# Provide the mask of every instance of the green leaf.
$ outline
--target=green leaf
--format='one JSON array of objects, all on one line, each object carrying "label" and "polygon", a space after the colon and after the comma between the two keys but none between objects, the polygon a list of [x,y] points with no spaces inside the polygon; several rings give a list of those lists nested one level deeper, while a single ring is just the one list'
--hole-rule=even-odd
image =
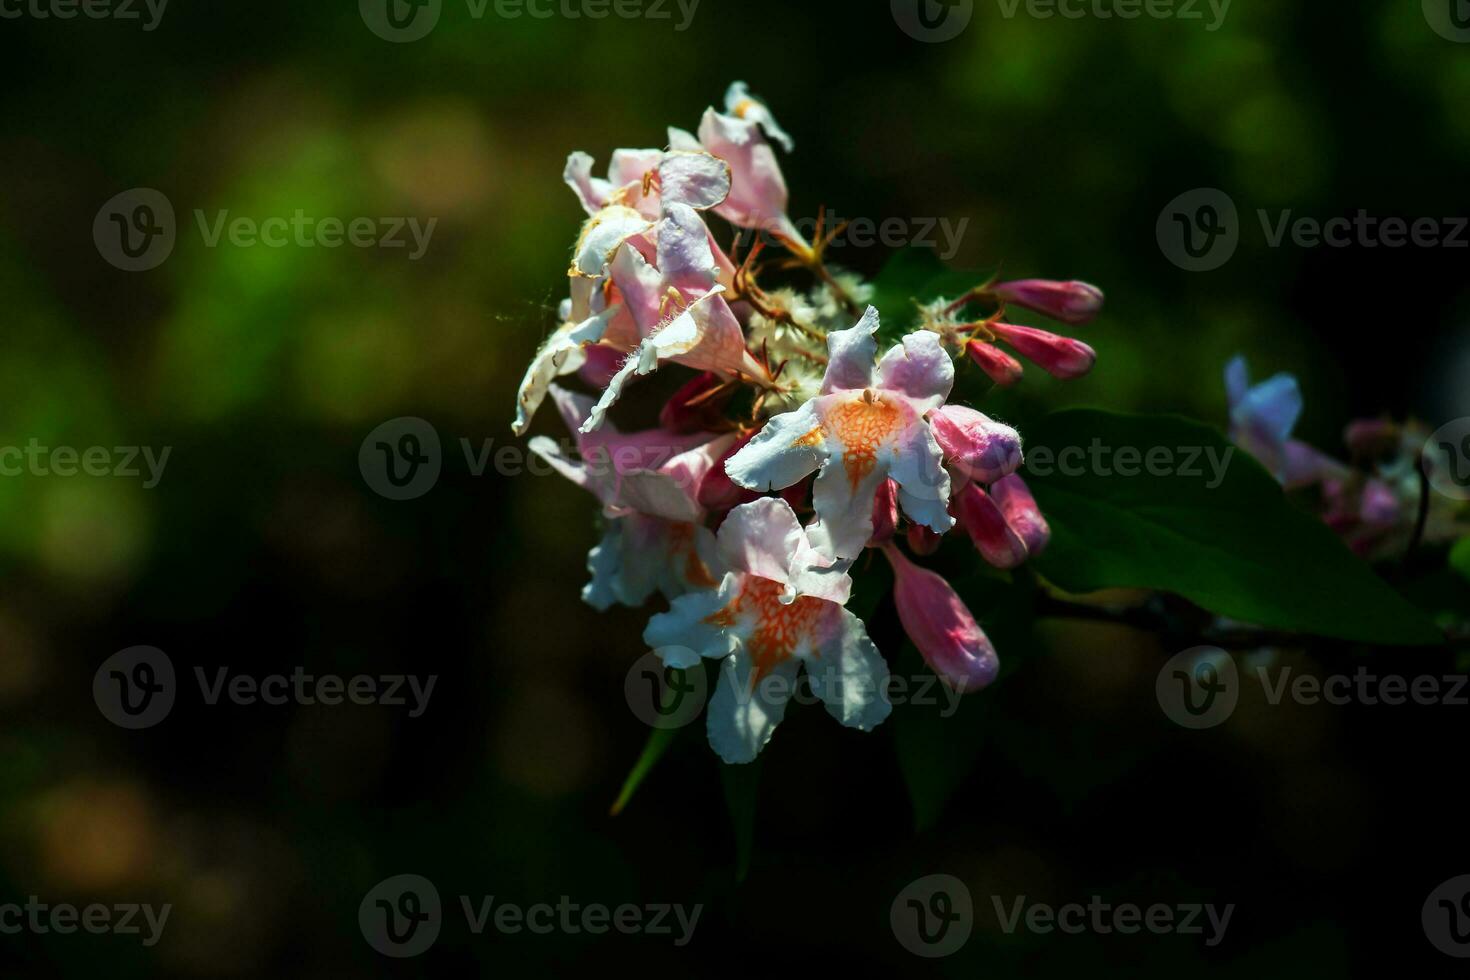
[{"label": "green leaf", "polygon": [[[1054,530],[1053,543],[1037,562],[1038,571],[1063,589],[1079,594],[1120,586],[1173,592],[1215,613],[1258,625],[1354,641],[1390,645],[1424,645],[1444,642],[1441,631],[1353,555],[1322,522],[1293,505],[1270,475],[1251,457],[1229,444],[1217,430],[1179,417],[1123,415],[1085,409],[1056,412],[1028,431],[1028,480]],[[1118,475],[1121,463],[1140,475]]]},{"label": "green leaf", "polygon": [[757,760],[741,766],[719,763],[724,793],[731,817],[736,849],[736,881],[743,882],[748,874],[753,856],[758,789],[761,761]]},{"label": "green leaf", "polygon": [[[990,713],[990,700],[981,694],[961,696],[942,688],[936,678],[932,687],[920,694],[917,686],[911,694],[914,700],[895,706],[892,722],[898,763],[910,798],[916,832],[926,832],[936,824],[946,804],[975,768],[984,749]],[[906,644],[894,673],[905,678],[932,677],[912,644]]]},{"label": "green leaf", "polygon": [[1457,571],[1466,581],[1470,581],[1470,537],[1466,537],[1459,540],[1453,547],[1450,553],[1449,559],[1451,567]]},{"label": "green leaf", "polygon": [[653,729],[643,750],[626,779],[617,798],[610,809],[610,816],[618,816],[626,807],[643,781],[665,754],[682,728]]}]

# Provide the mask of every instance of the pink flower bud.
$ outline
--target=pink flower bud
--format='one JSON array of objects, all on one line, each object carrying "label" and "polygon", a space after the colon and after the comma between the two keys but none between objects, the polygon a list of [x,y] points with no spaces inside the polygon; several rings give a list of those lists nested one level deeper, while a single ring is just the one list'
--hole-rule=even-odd
[{"label": "pink flower bud", "polygon": [[942,536],[927,527],[915,524],[910,524],[907,529],[906,537],[910,548],[915,554],[922,556],[929,556],[935,554],[940,548],[942,544]]},{"label": "pink flower bud", "polygon": [[883,549],[895,572],[895,602],[904,629],[932,670],[953,689],[966,693],[984,688],[994,680],[999,670],[998,657],[993,645],[963,602],[948,583],[938,575],[913,564],[891,542]]},{"label": "pink flower bud", "polygon": [[735,392],[734,386],[717,394],[710,394],[726,383],[714,372],[704,372],[680,388],[671,398],[661,411],[659,418],[662,429],[679,434],[690,434],[718,429],[725,420],[724,411],[726,405]]},{"label": "pink flower bud", "polygon": [[1096,352],[1087,344],[1039,329],[996,322],[989,325],[991,330],[1027,358],[1038,364],[1055,377],[1068,380],[1082,377],[1090,372],[1096,361]]},{"label": "pink flower bud", "polygon": [[990,486],[991,496],[1000,509],[1008,525],[1023,541],[1030,556],[1039,555],[1049,544],[1051,530],[1028,487],[1019,475],[1010,475]]},{"label": "pink flower bud", "polygon": [[1080,281],[1061,282],[1035,279],[1002,283],[991,287],[990,292],[999,299],[1043,314],[1064,323],[1075,325],[1088,323],[1098,315],[1104,303],[1104,294],[1096,287]]},{"label": "pink flower bud", "polygon": [[1021,379],[1023,372],[1023,367],[1015,358],[988,343],[976,340],[968,343],[967,350],[972,360],[998,385],[1005,387],[1013,385]]},{"label": "pink flower bud", "polygon": [[873,517],[873,534],[870,540],[870,545],[877,546],[891,541],[895,535],[899,518],[899,508],[896,484],[891,480],[886,480],[880,485],[875,499]]},{"label": "pink flower bud", "polygon": [[696,496],[699,505],[709,511],[720,512],[757,499],[760,495],[736,485],[726,473],[726,463],[757,434],[753,432],[736,441],[715,465],[711,467],[700,482]]},{"label": "pink flower bud", "polygon": [[997,422],[979,412],[965,406],[945,405],[929,415],[930,429],[949,463],[965,476],[985,484],[992,483],[1016,471],[1022,462],[1022,439],[1015,429]]},{"label": "pink flower bud", "polygon": [[957,521],[967,532],[983,558],[990,564],[1001,569],[1012,569],[1022,564],[1028,556],[1027,544],[1008,523],[1004,514],[994,500],[975,484],[969,484],[952,501],[951,510]]}]

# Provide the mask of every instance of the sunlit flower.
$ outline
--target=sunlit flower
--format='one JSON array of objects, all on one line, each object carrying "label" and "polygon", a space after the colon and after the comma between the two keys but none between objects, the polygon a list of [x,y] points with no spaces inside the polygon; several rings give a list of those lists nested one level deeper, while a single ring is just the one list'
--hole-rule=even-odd
[{"label": "sunlit flower", "polygon": [[727,464],[727,471],[736,484],[758,491],[781,490],[818,471],[814,499],[818,521],[811,532],[821,548],[838,558],[857,558],[872,535],[874,500],[884,480],[895,480],[903,512],[912,520],[942,534],[955,524],[947,509],[951,480],[942,465],[943,456],[925,416],[944,404],[953,386],[954,366],[935,335],[925,332],[909,334],[875,366],[878,311],[870,307],[856,327],[828,335],[829,361],[820,394],[797,410],[771,418],[762,431]]},{"label": "sunlit flower", "polygon": [[657,590],[672,599],[693,588],[714,588],[723,569],[715,554],[714,535],[704,526],[705,514],[696,497],[697,487],[735,439],[732,435],[711,438],[708,434],[680,435],[661,430],[624,435],[609,426],[591,435],[579,431],[591,409],[591,399],[552,386],[550,394],[576,441],[577,457],[570,456],[554,441],[543,436],[532,439],[528,448],[560,473],[593,494],[602,505],[607,525],[603,539],[588,557],[593,579],[583,591],[583,599],[600,610],[617,603],[639,607]]},{"label": "sunlit flower", "polygon": [[671,667],[698,669],[701,658],[723,659],[718,684],[706,712],[710,744],[725,762],[743,764],[756,758],[783,717],[803,664],[813,692],[832,716],[848,727],[871,731],[892,711],[886,696],[888,668],[857,617],[844,608],[852,583],[842,566],[815,549],[788,503],[765,497],[732,510],[718,532],[719,556],[730,569],[718,589],[694,592],[675,600],[669,612],[652,617],[643,639]]}]

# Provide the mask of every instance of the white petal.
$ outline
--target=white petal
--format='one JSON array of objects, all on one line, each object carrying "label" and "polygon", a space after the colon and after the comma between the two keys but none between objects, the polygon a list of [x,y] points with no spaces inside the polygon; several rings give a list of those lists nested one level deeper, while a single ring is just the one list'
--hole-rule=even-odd
[{"label": "white petal", "polygon": [[606,274],[608,265],[620,245],[630,237],[643,234],[651,229],[652,223],[637,211],[621,205],[613,205],[600,211],[586,222],[578,241],[574,268],[581,276],[600,277]]},{"label": "white petal", "polygon": [[889,670],[886,662],[868,636],[861,620],[846,609],[842,609],[829,637],[804,663],[814,694],[823,701],[829,714],[848,727],[869,732],[885,720],[892,710],[887,694]]},{"label": "white petal", "polygon": [[608,324],[621,308],[612,307],[578,325],[566,324],[550,337],[534,357],[520,385],[517,400],[517,416],[511,427],[516,435],[525,435],[533,416],[542,403],[552,382],[556,377],[572,373],[579,369],[585,360],[582,345],[600,340],[606,331]]},{"label": "white petal", "polygon": [[732,84],[727,92],[725,100],[726,110],[730,114],[759,124],[769,138],[781,144],[787,153],[794,152],[794,140],[777,122],[767,106],[750,95],[748,85],[741,80]]},{"label": "white petal", "polygon": [[701,150],[697,152],[676,151],[665,157],[659,168],[661,196],[665,208],[672,204],[680,204],[699,210],[713,208],[725,201],[731,190],[731,170],[728,163]]},{"label": "white petal", "polygon": [[620,589],[619,579],[622,567],[621,522],[611,522],[601,541],[588,553],[587,568],[592,577],[580,595],[584,602],[601,612],[606,612],[619,601]]},{"label": "white petal", "polygon": [[899,501],[904,512],[911,520],[941,534],[951,529],[955,522],[948,509],[951,493],[951,479],[943,464],[943,454],[927,424],[917,420],[904,431],[892,452],[889,476],[900,486]]},{"label": "white petal", "polygon": [[564,172],[564,180],[578,196],[584,208],[589,215],[595,215],[605,206],[612,189],[607,181],[592,177],[591,172],[594,162],[590,155],[580,151],[570,154]]},{"label": "white petal", "polygon": [[856,326],[846,330],[833,332],[828,335],[829,362],[821,390],[822,395],[844,390],[861,390],[872,386],[877,346],[874,336],[879,326],[879,315],[876,308],[870,306]]},{"label": "white petal", "polygon": [[741,764],[753,761],[770,739],[776,727],[782,719],[796,683],[799,661],[793,658],[777,665],[756,685],[752,686],[753,664],[745,649],[739,649],[722,662],[716,691],[707,708],[707,732],[711,746],[725,763]]},{"label": "white petal", "polygon": [[805,532],[791,507],[785,500],[767,497],[739,506],[730,511],[718,533],[720,554],[732,569],[784,584],[789,583],[791,556],[808,547]]},{"label": "white petal", "polygon": [[886,453],[880,453],[876,463],[864,471],[858,471],[856,482],[840,456],[833,456],[821,470],[815,483],[813,497],[817,520],[808,530],[812,545],[830,557],[852,559],[859,557],[873,533],[873,513],[878,488],[889,476],[885,459]]},{"label": "white petal", "polygon": [[880,387],[902,393],[910,398],[917,414],[924,415],[944,404],[953,388],[955,373],[952,359],[942,346],[938,334],[926,330],[907,335],[885,355],[878,367],[878,383]]},{"label": "white petal", "polygon": [[727,576],[718,590],[710,589],[694,591],[674,599],[668,612],[656,615],[650,619],[643,636],[644,642],[661,655],[665,663],[674,667],[690,667],[695,665],[700,657],[725,658],[733,651],[736,639],[728,629],[712,624],[709,620],[729,603],[738,586],[736,576]]},{"label": "white petal", "polygon": [[795,411],[773,417],[753,439],[727,462],[726,471],[732,481],[746,489],[764,492],[783,489],[793,485],[819,468],[829,458],[822,439],[813,437],[813,433],[820,435],[821,425],[814,402],[809,402]]}]

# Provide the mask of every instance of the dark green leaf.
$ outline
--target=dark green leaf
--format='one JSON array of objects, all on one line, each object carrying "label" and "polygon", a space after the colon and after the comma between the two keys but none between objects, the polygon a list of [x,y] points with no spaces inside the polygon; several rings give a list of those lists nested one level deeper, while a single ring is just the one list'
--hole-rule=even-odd
[{"label": "dark green leaf", "polygon": [[[1213,612],[1249,623],[1335,638],[1390,645],[1433,644],[1444,640],[1433,624],[1354,556],[1322,522],[1293,505],[1262,466],[1209,427],[1179,417],[1118,415],[1096,410],[1070,410],[1052,414],[1028,431],[1028,480],[1054,530],[1052,546],[1037,560],[1038,571],[1060,587],[1077,594],[1122,586],[1174,592]],[[1119,450],[1136,449],[1140,460],[1169,458],[1132,476],[1117,475]]]},{"label": "dark green leaf", "polygon": [[619,794],[610,811],[612,816],[617,816],[624,810],[643,781],[665,754],[677,735],[682,729],[677,728],[653,729],[643,750],[626,779]]}]

